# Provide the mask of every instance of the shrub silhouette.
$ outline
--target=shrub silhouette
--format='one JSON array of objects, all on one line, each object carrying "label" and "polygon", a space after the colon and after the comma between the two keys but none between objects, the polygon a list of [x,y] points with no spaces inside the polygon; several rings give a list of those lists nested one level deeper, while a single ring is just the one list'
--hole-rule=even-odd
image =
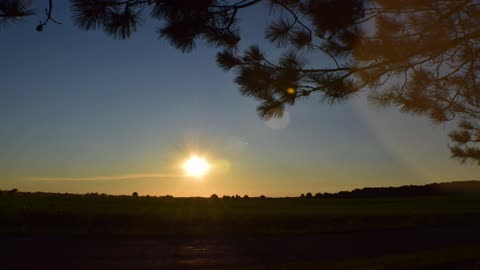
[{"label": "shrub silhouette", "polygon": [[218,195],[214,194],[213,194],[209,197],[212,199],[218,199]]},{"label": "shrub silhouette", "polygon": [[132,195],[132,197],[138,197],[138,193],[137,192],[133,192]]}]

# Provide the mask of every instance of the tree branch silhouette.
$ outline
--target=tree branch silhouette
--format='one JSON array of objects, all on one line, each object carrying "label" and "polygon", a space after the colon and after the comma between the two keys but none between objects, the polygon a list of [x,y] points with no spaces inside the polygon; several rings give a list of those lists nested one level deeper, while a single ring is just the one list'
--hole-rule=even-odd
[{"label": "tree branch silhouette", "polygon": [[26,1],[22,0],[0,0],[0,28],[4,27],[25,17],[30,16],[34,14],[34,10],[29,8],[30,4]]},{"label": "tree branch silhouette", "polygon": [[43,31],[44,26],[46,26],[49,21],[52,21],[54,23],[59,24],[63,24],[59,22],[52,18],[53,4],[53,0],[49,0],[49,8],[45,10],[46,17],[44,21],[40,21],[39,25],[35,29],[39,32]]},{"label": "tree branch silhouette", "polygon": [[[309,0],[156,0],[70,0],[73,20],[77,28],[88,31],[100,29],[114,38],[125,39],[131,36],[148,16],[163,23],[157,31],[159,37],[167,40],[175,47],[183,52],[193,51],[199,41],[220,49],[217,55],[217,63],[222,69],[232,72],[242,95],[253,97],[259,101],[258,116],[267,119],[281,116],[285,109],[306,98],[319,97],[321,102],[332,104],[343,101],[360,92],[368,92],[370,105],[375,107],[394,106],[404,112],[427,117],[437,123],[458,121],[458,129],[450,133],[452,157],[464,162],[471,160],[480,162],[480,143],[477,138],[480,119],[480,5],[477,0],[331,0],[327,1]],[[261,3],[269,3],[273,18],[265,32],[266,40],[285,51],[279,57],[270,60],[258,46],[254,45],[239,51],[240,35],[238,21],[239,11],[253,8]],[[0,5],[0,18],[14,18],[32,15],[22,0],[3,0]],[[45,23],[51,21],[51,4]]]}]

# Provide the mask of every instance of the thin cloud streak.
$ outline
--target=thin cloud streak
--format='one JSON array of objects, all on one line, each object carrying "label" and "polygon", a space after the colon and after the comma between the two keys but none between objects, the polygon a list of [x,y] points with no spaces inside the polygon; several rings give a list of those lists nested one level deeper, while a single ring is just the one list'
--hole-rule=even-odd
[{"label": "thin cloud streak", "polygon": [[25,179],[36,181],[106,181],[127,180],[141,179],[154,178],[169,178],[182,177],[185,175],[173,174],[128,174],[124,175],[100,176],[78,177],[29,177]]}]

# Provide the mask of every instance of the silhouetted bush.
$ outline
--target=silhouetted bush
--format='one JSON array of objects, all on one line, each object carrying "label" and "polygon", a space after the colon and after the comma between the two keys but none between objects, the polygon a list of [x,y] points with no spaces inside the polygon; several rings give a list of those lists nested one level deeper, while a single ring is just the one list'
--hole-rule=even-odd
[{"label": "silhouetted bush", "polygon": [[218,195],[214,194],[213,194],[209,197],[212,199],[218,199]]},{"label": "silhouetted bush", "polygon": [[245,196],[242,198],[247,199],[250,197],[248,195],[243,195]]},{"label": "silhouetted bush", "polygon": [[90,197],[94,198],[99,196],[99,194],[97,193],[86,193],[85,195],[86,197]]},{"label": "silhouetted bush", "polygon": [[133,192],[132,195],[132,197],[138,197],[138,193],[137,192]]},{"label": "silhouetted bush", "polygon": [[304,196],[309,199],[313,198],[313,196],[311,192],[309,192]]},{"label": "silhouetted bush", "polygon": [[265,195],[261,195],[260,197],[261,199],[265,199],[267,197]]}]

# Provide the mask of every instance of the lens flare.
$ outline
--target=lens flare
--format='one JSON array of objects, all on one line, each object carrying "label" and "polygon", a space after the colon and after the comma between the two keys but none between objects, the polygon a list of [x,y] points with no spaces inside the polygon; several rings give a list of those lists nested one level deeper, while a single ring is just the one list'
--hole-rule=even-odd
[{"label": "lens flare", "polygon": [[194,155],[189,158],[183,163],[182,167],[188,177],[189,176],[199,178],[200,178],[207,174],[211,167],[209,163],[205,158]]}]

